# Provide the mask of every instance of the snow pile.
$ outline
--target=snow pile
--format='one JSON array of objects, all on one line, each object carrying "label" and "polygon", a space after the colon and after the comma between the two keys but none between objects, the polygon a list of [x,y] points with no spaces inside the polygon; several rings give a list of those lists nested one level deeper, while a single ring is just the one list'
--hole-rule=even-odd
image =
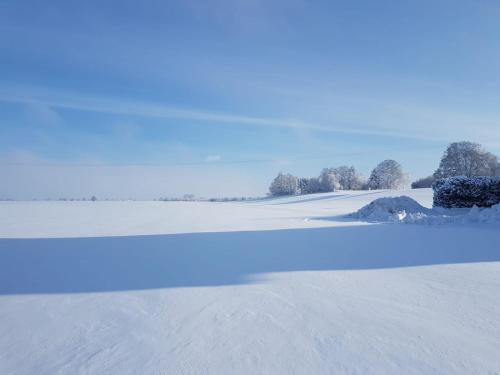
[{"label": "snow pile", "polygon": [[470,210],[468,214],[464,215],[462,222],[471,223],[493,223],[500,222],[500,204],[497,204],[489,208],[484,208],[482,209],[475,206]]},{"label": "snow pile", "polygon": [[480,208],[476,206],[470,209],[446,209],[437,207],[430,209],[424,207],[410,197],[405,196],[390,198],[380,198],[375,200],[349,216],[362,221],[371,222],[391,222],[412,223],[436,225],[455,223],[459,224],[478,223],[500,223],[500,203],[489,208]]},{"label": "snow pile", "polygon": [[356,212],[350,215],[350,216],[359,220],[371,222],[395,222],[412,221],[427,216],[431,210],[424,207],[412,198],[405,196],[401,196],[399,197],[387,197],[376,199]]}]

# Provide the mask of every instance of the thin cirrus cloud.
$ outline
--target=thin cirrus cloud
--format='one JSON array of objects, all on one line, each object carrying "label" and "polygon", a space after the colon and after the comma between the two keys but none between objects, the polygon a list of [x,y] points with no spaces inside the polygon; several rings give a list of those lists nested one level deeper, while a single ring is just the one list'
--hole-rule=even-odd
[{"label": "thin cirrus cloud", "polygon": [[151,102],[109,97],[79,94],[72,92],[34,87],[15,87],[0,87],[0,101],[22,103],[56,109],[69,109],[109,114],[155,118],[185,120],[200,124],[205,123],[225,124],[229,126],[245,126],[281,128],[299,131],[322,132],[367,136],[375,136],[406,139],[436,143],[444,143],[459,139],[468,139],[480,142],[494,150],[500,150],[500,137],[495,130],[500,122],[500,115],[496,113],[476,113],[471,111],[454,109],[437,109],[426,105],[410,104],[387,101],[373,100],[362,98],[341,99],[335,109],[321,111],[315,116],[321,120],[311,121],[295,118],[261,117],[238,114],[179,108]]},{"label": "thin cirrus cloud", "polygon": [[[432,140],[428,135],[411,132],[406,132],[384,127],[383,125],[359,126],[352,122],[356,121],[358,124],[366,121],[366,119],[354,117],[347,118],[341,114],[329,115],[329,121],[315,122],[305,121],[298,119],[291,119],[271,117],[260,117],[237,114],[206,111],[194,109],[183,109],[149,102],[126,99],[85,95],[70,92],[31,87],[27,89],[16,87],[5,87],[0,89],[0,102],[23,103],[33,105],[43,105],[49,108],[69,109],[111,114],[156,118],[188,120],[195,122],[201,122],[243,126],[268,127],[319,132],[339,133],[357,135],[370,135],[423,140]],[[337,127],[335,123],[345,124]]]}]

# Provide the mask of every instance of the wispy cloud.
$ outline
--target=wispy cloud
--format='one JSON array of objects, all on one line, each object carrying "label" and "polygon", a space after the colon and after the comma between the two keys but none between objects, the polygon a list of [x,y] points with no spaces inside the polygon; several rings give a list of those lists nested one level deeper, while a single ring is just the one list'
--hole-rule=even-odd
[{"label": "wispy cloud", "polygon": [[225,124],[229,126],[250,126],[266,128],[279,128],[293,130],[299,132],[323,132],[367,136],[376,136],[409,139],[431,142],[447,142],[462,139],[469,139],[480,142],[496,150],[500,149],[500,134],[494,130],[500,126],[500,113],[476,113],[469,111],[450,110],[401,102],[396,99],[392,102],[388,100],[357,98],[339,101],[330,110],[318,111],[314,117],[321,120],[312,121],[296,118],[259,117],[240,114],[206,111],[205,110],[180,108],[157,103],[120,98],[78,94],[73,92],[33,87],[13,87],[0,87],[0,101],[22,103],[52,109],[69,109],[119,115],[176,120],[186,120],[198,123],[210,123]]},{"label": "wispy cloud", "polygon": [[[198,122],[202,122],[244,126],[270,127],[297,130],[301,130],[359,135],[371,135],[417,139],[430,139],[428,137],[375,127],[360,127],[335,118],[322,123],[312,122],[291,118],[257,117],[238,114],[214,112],[194,109],[183,109],[155,103],[127,99],[84,95],[71,92],[33,87],[0,87],[0,101],[42,105],[52,108],[70,109],[120,115],[124,115],[155,118],[187,120]],[[339,122],[346,126],[338,126]]]}]

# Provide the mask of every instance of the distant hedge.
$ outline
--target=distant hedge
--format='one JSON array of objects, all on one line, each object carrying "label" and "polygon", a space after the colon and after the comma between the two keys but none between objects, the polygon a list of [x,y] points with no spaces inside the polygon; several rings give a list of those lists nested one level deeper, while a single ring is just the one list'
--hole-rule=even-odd
[{"label": "distant hedge", "polygon": [[434,206],[448,208],[464,208],[476,206],[481,207],[489,207],[494,205],[500,203],[500,177],[470,177],[458,176],[445,179],[437,180],[433,185],[434,195],[433,202]]}]

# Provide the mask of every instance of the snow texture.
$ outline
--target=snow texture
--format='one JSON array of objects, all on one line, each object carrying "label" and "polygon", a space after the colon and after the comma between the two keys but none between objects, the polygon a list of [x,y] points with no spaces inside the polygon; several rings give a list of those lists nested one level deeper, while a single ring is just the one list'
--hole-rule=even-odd
[{"label": "snow texture", "polygon": [[471,209],[445,209],[437,207],[432,209],[425,208],[412,198],[405,196],[399,197],[388,197],[376,199],[353,214],[348,215],[348,217],[368,222],[394,222],[438,225],[454,223],[458,224],[479,223],[496,223],[500,222],[500,204],[487,208],[480,208],[475,206]]},{"label": "snow texture", "polygon": [[398,222],[407,220],[411,217],[417,217],[424,216],[431,212],[431,210],[424,207],[412,198],[405,196],[398,197],[386,197],[377,199],[362,208],[355,213],[351,215],[352,218],[371,222]]},{"label": "snow texture", "polygon": [[[376,199],[400,196],[398,191],[342,192],[289,197],[250,202],[0,202],[0,374],[16,375],[145,374],[275,374],[369,374],[497,374],[500,367],[500,253],[498,249],[500,234],[497,224],[393,225],[366,223],[345,216]],[[421,189],[404,193],[429,210],[432,204],[432,190]],[[466,209],[470,216],[489,221],[489,216],[498,217],[498,206],[486,210]],[[404,203],[405,212],[422,208],[405,199],[396,200]]]}]

